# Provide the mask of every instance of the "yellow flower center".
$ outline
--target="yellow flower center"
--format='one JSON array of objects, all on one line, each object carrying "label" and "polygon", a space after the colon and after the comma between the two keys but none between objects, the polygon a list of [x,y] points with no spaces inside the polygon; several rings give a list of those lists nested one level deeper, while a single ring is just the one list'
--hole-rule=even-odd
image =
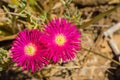
[{"label": "yellow flower center", "polygon": [[66,41],[66,39],[64,35],[60,34],[58,35],[56,35],[55,39],[55,43],[59,45],[60,46],[64,45],[64,44]]},{"label": "yellow flower center", "polygon": [[30,43],[27,45],[26,45],[24,49],[25,53],[26,54],[30,56],[33,56],[35,53],[36,49],[34,44]]}]

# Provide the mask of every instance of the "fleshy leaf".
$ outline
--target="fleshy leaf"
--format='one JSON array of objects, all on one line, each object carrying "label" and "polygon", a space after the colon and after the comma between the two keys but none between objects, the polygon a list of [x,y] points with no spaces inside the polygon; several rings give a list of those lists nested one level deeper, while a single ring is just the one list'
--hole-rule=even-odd
[{"label": "fleshy leaf", "polygon": [[107,11],[102,13],[95,17],[91,20],[87,22],[86,22],[79,26],[80,28],[84,28],[89,26],[90,25],[95,23],[106,16],[109,15],[109,14],[117,9],[117,7],[115,7]]}]

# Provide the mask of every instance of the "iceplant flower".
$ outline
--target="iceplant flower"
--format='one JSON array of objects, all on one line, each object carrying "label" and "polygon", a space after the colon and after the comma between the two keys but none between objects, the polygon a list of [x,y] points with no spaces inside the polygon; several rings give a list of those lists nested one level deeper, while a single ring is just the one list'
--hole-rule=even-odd
[{"label": "iceplant flower", "polygon": [[17,63],[18,66],[22,66],[23,71],[24,70],[28,70],[26,71],[31,70],[33,71],[31,72],[34,72],[39,69],[41,69],[45,66],[43,65],[47,65],[48,64],[47,60],[43,57],[44,50],[42,49],[46,47],[41,43],[41,39],[42,33],[38,30],[28,30],[24,29],[26,30],[20,32],[14,41],[12,45],[12,48],[10,49],[11,53],[12,60]]},{"label": "iceplant flower", "polygon": [[65,62],[69,60],[72,60],[75,56],[77,52],[77,50],[80,50],[80,44],[81,40],[80,39],[81,35],[79,31],[78,30],[75,25],[73,25],[65,19],[59,18],[58,19],[54,19],[47,24],[44,30],[45,35],[43,35],[43,41],[46,42],[47,48],[47,53],[45,53],[45,56],[46,58],[51,60],[56,63],[57,61],[58,63],[61,59],[64,63]]}]

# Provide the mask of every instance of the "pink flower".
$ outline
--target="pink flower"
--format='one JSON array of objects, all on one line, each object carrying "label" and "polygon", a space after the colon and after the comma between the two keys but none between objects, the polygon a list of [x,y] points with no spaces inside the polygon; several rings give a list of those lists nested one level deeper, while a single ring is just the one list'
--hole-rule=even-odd
[{"label": "pink flower", "polygon": [[52,60],[53,62],[57,62],[61,60],[61,58],[63,62],[65,62],[69,60],[72,60],[75,56],[75,55],[77,52],[77,50],[80,50],[80,41],[81,43],[80,39],[81,35],[79,31],[78,30],[75,25],[72,25],[72,24],[68,22],[64,19],[58,18],[60,19],[55,19],[48,23],[46,26],[44,31],[45,35],[43,35],[43,40],[46,44],[48,48],[47,48],[46,52],[47,51],[44,56],[48,59]]},{"label": "pink flower", "polygon": [[43,65],[47,65],[48,64],[47,60],[43,57],[43,53],[45,52],[44,50],[45,46],[41,43],[41,39],[42,33],[38,30],[24,30],[23,32],[22,30],[16,38],[15,41],[14,40],[11,50],[10,48],[11,52],[12,60],[17,63],[18,66],[22,66],[23,71],[24,70],[27,70],[27,72],[30,68],[32,71],[33,72],[34,72],[39,69],[41,69],[45,66]]}]

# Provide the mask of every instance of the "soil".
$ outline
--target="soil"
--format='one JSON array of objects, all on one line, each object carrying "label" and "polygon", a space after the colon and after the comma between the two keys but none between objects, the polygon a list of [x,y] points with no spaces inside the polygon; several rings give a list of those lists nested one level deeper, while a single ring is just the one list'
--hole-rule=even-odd
[{"label": "soil", "polygon": [[[120,80],[120,74],[119,76],[120,66],[101,56],[94,53],[89,52],[91,51],[85,51],[83,50],[78,53],[76,58],[74,60],[67,63],[62,66],[73,66],[74,69],[69,69],[67,68],[62,70],[60,69],[56,71],[56,69],[51,69],[54,71],[55,70],[55,72],[48,80],[84,80]],[[102,37],[104,32],[110,28],[111,27],[115,25],[120,22],[120,14],[119,16],[120,11],[120,7],[115,11],[113,12],[109,15],[105,17],[96,23],[92,25],[87,27],[87,28],[82,30],[82,45],[83,49],[85,47],[99,53],[100,54],[112,59],[115,59],[116,61],[116,58],[107,40]],[[79,10],[82,14],[82,18],[83,22],[89,21],[90,20],[97,15],[110,9],[114,7],[116,5],[109,5],[105,4],[103,5],[91,6],[87,6],[81,7],[81,5],[74,5],[76,6],[80,9]],[[113,34],[113,38],[119,49],[120,49],[120,29]],[[80,66],[76,69],[74,66]],[[100,31],[100,35],[99,33]]]},{"label": "soil", "polygon": [[[82,37],[82,48],[84,48],[91,49],[93,52],[82,49],[78,53],[75,59],[66,63],[64,63],[52,64],[48,66],[43,70],[37,72],[37,74],[34,74],[25,72],[21,72],[21,70],[18,70],[18,72],[14,72],[14,68],[13,70],[4,71],[0,72],[0,80],[120,80],[120,66],[116,64],[110,60],[103,57],[95,53],[94,52],[96,52],[107,57],[112,59],[117,60],[111,48],[106,39],[103,39],[103,33],[111,27],[115,25],[120,22],[120,7],[115,11],[113,12],[109,15],[105,17],[96,23],[91,25],[84,29],[81,29]],[[81,12],[82,16],[81,15],[82,22],[85,22],[90,20],[97,15],[110,9],[116,6],[117,5],[112,5],[106,4],[98,5],[90,6],[92,5],[83,6],[73,3],[72,2],[73,7],[78,7],[79,11]],[[113,38],[119,49],[120,49],[120,29],[113,34]]]}]

